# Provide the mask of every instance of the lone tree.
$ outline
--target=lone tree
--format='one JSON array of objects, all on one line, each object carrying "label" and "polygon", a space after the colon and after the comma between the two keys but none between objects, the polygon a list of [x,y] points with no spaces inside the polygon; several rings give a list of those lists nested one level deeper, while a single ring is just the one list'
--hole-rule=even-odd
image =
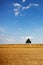
[{"label": "lone tree", "polygon": [[30,39],[27,39],[26,41],[26,45],[27,44],[31,43]]}]

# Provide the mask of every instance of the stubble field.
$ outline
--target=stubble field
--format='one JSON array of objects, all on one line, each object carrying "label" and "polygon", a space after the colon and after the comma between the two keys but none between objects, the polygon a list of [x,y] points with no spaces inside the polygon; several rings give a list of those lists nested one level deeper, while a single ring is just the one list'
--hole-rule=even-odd
[{"label": "stubble field", "polygon": [[7,45],[0,45],[0,65],[43,65],[43,44],[35,44],[37,45],[31,44],[15,44],[9,45],[5,44]]}]

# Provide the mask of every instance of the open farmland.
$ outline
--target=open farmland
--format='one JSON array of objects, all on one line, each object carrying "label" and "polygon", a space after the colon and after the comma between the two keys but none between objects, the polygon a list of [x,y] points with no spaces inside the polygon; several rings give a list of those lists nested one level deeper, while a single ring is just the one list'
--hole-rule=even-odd
[{"label": "open farmland", "polygon": [[33,44],[15,44],[9,45],[11,44],[7,45],[8,44],[4,45],[0,45],[0,65],[43,65],[43,44],[35,44],[37,45]]}]

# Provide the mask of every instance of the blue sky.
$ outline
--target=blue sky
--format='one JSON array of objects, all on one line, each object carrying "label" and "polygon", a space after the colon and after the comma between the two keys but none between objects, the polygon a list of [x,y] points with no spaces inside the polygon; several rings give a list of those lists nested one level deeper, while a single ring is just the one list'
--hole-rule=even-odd
[{"label": "blue sky", "polygon": [[30,38],[30,39],[34,45],[36,42],[36,44],[41,43],[43,43],[43,0],[0,0],[0,44],[7,44],[5,43],[10,44],[14,44],[12,43],[17,44],[19,43],[20,45],[21,43],[24,44],[26,40],[26,39]]}]

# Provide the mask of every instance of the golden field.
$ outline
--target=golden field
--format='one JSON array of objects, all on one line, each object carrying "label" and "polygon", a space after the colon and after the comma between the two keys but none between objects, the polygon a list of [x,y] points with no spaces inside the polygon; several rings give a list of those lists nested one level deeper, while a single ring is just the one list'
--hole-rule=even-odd
[{"label": "golden field", "polygon": [[5,45],[0,45],[0,65],[43,65],[43,44],[7,44]]}]

